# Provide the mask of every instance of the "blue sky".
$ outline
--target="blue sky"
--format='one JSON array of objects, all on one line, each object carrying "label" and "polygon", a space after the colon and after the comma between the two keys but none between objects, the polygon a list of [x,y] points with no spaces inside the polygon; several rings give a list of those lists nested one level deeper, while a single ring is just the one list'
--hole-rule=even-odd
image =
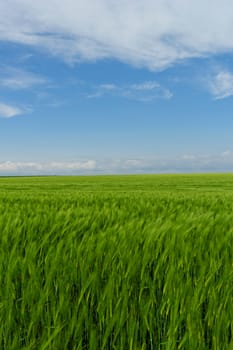
[{"label": "blue sky", "polygon": [[79,0],[60,1],[56,0],[42,0],[37,4],[27,0],[10,0],[0,5],[0,104],[0,175],[45,174],[89,174],[233,171],[233,38],[233,5],[228,0],[210,2],[206,0],[189,3],[183,0],[132,1],[94,0],[90,2]]}]

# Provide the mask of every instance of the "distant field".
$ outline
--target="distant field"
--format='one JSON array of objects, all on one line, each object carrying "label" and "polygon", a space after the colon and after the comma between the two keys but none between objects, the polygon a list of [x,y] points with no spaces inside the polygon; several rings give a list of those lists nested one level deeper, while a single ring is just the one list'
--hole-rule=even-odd
[{"label": "distant field", "polygon": [[233,174],[203,175],[154,175],[75,177],[44,177],[0,178],[0,349],[9,350],[173,350],[226,350],[233,349]]}]

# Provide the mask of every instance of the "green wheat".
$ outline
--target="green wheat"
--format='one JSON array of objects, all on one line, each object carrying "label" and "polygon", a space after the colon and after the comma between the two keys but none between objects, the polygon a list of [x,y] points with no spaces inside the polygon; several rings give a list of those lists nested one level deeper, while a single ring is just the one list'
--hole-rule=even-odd
[{"label": "green wheat", "polygon": [[217,350],[233,349],[233,174],[217,175],[192,175],[61,177],[0,178],[0,348],[4,350],[63,350],[67,349],[82,350],[171,350],[175,349],[200,350],[210,349]]}]

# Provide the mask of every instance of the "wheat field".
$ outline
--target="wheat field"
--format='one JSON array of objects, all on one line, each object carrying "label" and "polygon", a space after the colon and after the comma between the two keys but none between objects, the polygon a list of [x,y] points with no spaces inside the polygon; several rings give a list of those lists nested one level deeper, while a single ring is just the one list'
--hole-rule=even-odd
[{"label": "wheat field", "polygon": [[229,174],[201,175],[145,175],[123,176],[43,177],[0,178],[0,348],[4,350],[155,350],[171,350],[175,349],[194,350],[224,350],[233,349],[233,175]]}]

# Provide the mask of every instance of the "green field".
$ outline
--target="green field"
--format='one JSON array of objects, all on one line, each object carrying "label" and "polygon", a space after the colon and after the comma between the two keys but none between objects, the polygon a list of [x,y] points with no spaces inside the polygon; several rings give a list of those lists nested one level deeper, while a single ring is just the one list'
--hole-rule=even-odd
[{"label": "green field", "polygon": [[5,350],[100,350],[171,350],[175,349],[196,350],[212,349],[217,350],[233,349],[233,174],[210,175],[161,175],[131,176],[61,177],[0,178],[0,349]]}]

